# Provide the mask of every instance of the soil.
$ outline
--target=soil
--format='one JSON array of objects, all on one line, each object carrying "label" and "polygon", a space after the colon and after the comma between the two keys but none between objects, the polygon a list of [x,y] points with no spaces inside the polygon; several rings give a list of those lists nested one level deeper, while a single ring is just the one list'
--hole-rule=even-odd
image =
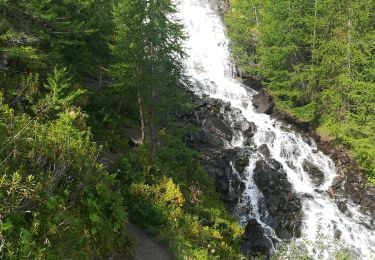
[{"label": "soil", "polygon": [[135,256],[128,260],[174,260],[177,258],[173,254],[170,248],[166,245],[153,239],[146,233],[140,228],[133,224],[129,223],[127,226],[128,233],[130,237],[132,237],[135,241]]}]

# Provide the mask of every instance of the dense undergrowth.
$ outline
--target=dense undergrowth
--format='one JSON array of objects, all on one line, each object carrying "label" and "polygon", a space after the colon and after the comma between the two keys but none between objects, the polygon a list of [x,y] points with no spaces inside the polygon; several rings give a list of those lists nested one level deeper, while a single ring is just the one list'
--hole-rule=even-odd
[{"label": "dense undergrowth", "polygon": [[[105,1],[93,0],[66,1],[44,0],[0,0],[0,161],[0,259],[105,259],[110,257],[124,259],[134,254],[133,241],[128,237],[125,226],[129,220],[144,228],[155,237],[168,242],[179,259],[241,259],[240,240],[243,230],[234,218],[228,215],[219,195],[215,192],[213,182],[203,171],[198,162],[199,156],[182,142],[184,134],[194,131],[192,126],[176,123],[172,116],[175,112],[190,108],[190,103],[181,87],[184,77],[181,60],[184,56],[181,45],[184,36],[180,25],[168,19],[176,10],[169,0],[109,0]],[[129,146],[128,129],[143,129],[144,137],[136,147]],[[109,154],[114,163],[104,165],[102,159]],[[368,154],[363,152],[366,162]]]},{"label": "dense undergrowth", "polygon": [[[228,215],[219,195],[215,190],[213,181],[203,170],[198,162],[199,154],[187,147],[183,141],[185,135],[197,130],[192,126],[178,123],[173,116],[169,116],[159,134],[159,144],[157,158],[152,159],[147,145],[139,147],[129,147],[127,142],[116,142],[121,139],[128,140],[121,129],[137,125],[137,116],[129,117],[121,113],[113,113],[113,110],[118,110],[117,95],[112,95],[112,90],[102,92],[102,98],[108,102],[107,111],[92,112],[95,118],[92,122],[94,132],[103,137],[102,142],[107,144],[107,150],[117,154],[116,164],[111,169],[116,175],[121,184],[123,195],[130,221],[142,227],[158,239],[165,241],[171,246],[178,259],[239,259],[243,259],[239,246],[243,230],[238,224],[237,219]],[[108,135],[104,134],[109,130],[98,122],[102,122],[101,117],[105,117],[108,124],[117,126],[118,131]],[[191,105],[186,97],[181,99],[181,110],[186,109]],[[101,99],[99,94],[94,99]],[[131,104],[131,100],[126,104]]]},{"label": "dense undergrowth", "polygon": [[375,182],[375,74],[373,69],[375,60],[373,1],[287,1],[229,0],[229,8],[225,18],[232,43],[233,55],[242,74],[254,75],[266,78],[267,91],[274,97],[277,107],[306,122],[310,122],[322,137],[337,145],[348,148],[354,158],[373,183]]},{"label": "dense undergrowth", "polygon": [[204,172],[197,162],[197,155],[183,144],[180,137],[166,132],[162,137],[162,149],[156,161],[151,161],[147,152],[141,149],[136,152],[124,157],[119,160],[119,177],[127,188],[125,197],[127,197],[130,220],[143,227],[151,233],[169,243],[179,259],[242,259],[239,247],[239,241],[243,231],[234,217],[230,217],[220,200],[220,196],[214,191],[212,181]]},{"label": "dense undergrowth", "polygon": [[[131,246],[123,232],[126,216],[118,183],[114,176],[107,173],[96,161],[101,149],[91,141],[91,136],[82,119],[83,114],[77,110],[64,111],[56,113],[53,109],[44,109],[35,118],[11,108],[6,104],[2,104],[0,110],[1,117],[0,134],[2,142],[0,172],[0,223],[1,255],[6,259],[59,259],[69,256],[75,258],[105,257],[108,252],[122,253],[128,251]],[[54,119],[45,119],[49,116]]]},{"label": "dense undergrowth", "polygon": [[[179,259],[241,259],[239,241],[242,231],[236,220],[227,214],[210,178],[206,176],[198,162],[198,155],[183,145],[182,136],[193,128],[173,123],[171,107],[181,111],[189,106],[180,87],[183,77],[180,59],[184,56],[180,44],[183,37],[180,25],[168,20],[169,14],[175,11],[170,1],[133,1],[127,0],[93,1],[89,0],[71,1],[16,1],[0,0],[0,127],[0,259],[105,259],[109,257],[124,259],[134,254],[133,241],[128,237],[125,226],[129,220],[144,228],[152,235],[169,243]],[[129,147],[126,129],[140,129],[141,118],[144,124],[145,138],[137,148]],[[106,153],[118,158],[113,165],[102,165]]]}]

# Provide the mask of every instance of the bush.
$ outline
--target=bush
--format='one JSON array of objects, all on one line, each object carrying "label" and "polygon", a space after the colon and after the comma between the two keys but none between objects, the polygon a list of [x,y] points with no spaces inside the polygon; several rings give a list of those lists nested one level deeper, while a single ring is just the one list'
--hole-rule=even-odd
[{"label": "bush", "polygon": [[166,131],[162,134],[159,153],[156,161],[151,161],[145,149],[139,148],[119,159],[117,167],[119,171],[118,175],[124,187],[130,187],[125,190],[126,203],[131,221],[143,227],[149,232],[158,238],[168,242],[179,259],[242,259],[239,247],[239,241],[243,231],[235,218],[228,215],[219,195],[215,192],[213,182],[198,164],[197,159],[198,154],[191,150],[183,144],[182,137],[185,131],[191,131],[190,127],[174,125],[173,132]]},{"label": "bush", "polygon": [[22,259],[26,258],[41,259],[59,259],[64,258],[87,259],[97,256],[103,256],[130,251],[131,245],[123,233],[123,229],[126,218],[121,195],[114,177],[110,175],[96,162],[100,149],[90,139],[90,133],[78,120],[81,115],[67,112],[61,112],[57,119],[44,122],[30,117],[25,114],[18,114],[4,104],[0,110],[0,116],[2,120],[0,126],[0,139],[4,141],[0,155],[0,246],[0,251],[5,259]]}]

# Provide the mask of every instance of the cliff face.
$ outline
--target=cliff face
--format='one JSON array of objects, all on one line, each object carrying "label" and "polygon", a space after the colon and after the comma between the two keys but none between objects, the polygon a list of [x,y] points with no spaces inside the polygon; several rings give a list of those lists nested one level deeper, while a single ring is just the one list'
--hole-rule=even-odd
[{"label": "cliff face", "polygon": [[[230,212],[239,216],[250,215],[242,224],[246,227],[242,245],[244,253],[249,256],[259,253],[270,255],[274,252],[274,246],[280,239],[287,240],[300,237],[304,214],[302,204],[303,199],[314,199],[307,194],[295,192],[282,165],[270,155],[270,149],[266,144],[256,147],[254,138],[257,128],[255,124],[246,120],[239,109],[232,108],[229,102],[213,99],[198,100],[195,109],[178,117],[184,122],[192,123],[200,128],[199,132],[186,136],[185,141],[190,147],[200,152],[201,156],[200,162],[205,170],[215,181],[216,190],[222,194],[222,198]],[[366,187],[366,180],[345,152],[335,150],[326,142],[321,141],[315,133],[302,126],[298,122],[293,124],[294,119],[290,118],[285,122],[285,129],[292,131],[299,131],[308,143],[314,138],[320,148],[334,160],[340,175],[334,178],[328,190],[319,190],[320,186],[326,181],[324,174],[317,166],[307,161],[303,162],[303,167],[320,193],[328,193],[340,211],[350,216],[348,209],[354,205],[358,205],[362,213],[370,215],[374,220],[375,208],[375,189]],[[252,167],[252,180],[261,194],[256,210],[247,191],[249,183],[248,173],[252,160],[256,160]],[[258,99],[268,103],[259,103],[259,106],[272,107],[271,100],[267,98],[266,94],[258,94],[266,97]],[[241,135],[244,146],[232,145]],[[369,228],[375,224],[364,221],[361,224]],[[335,236],[340,237],[342,231],[335,229]],[[260,216],[251,215],[252,211],[258,211]],[[277,112],[267,111],[278,118]],[[264,223],[273,230],[274,234],[264,226]]]},{"label": "cliff face", "polygon": [[[334,162],[340,176],[336,176],[332,182],[329,192],[339,207],[341,211],[345,213],[349,205],[354,205],[359,206],[361,212],[375,219],[375,187],[369,185],[369,181],[349,154],[349,151],[342,147],[338,148],[333,145],[329,140],[326,140],[317,134],[313,123],[304,122],[293,116],[276,108],[271,96],[265,92],[265,89],[262,85],[261,80],[249,77],[242,80],[249,87],[259,92],[253,99],[254,105],[260,113],[267,113],[277,120],[282,122],[292,130],[302,134],[308,143],[310,139],[314,140],[318,147],[318,149],[331,158]],[[308,170],[316,181],[321,183],[323,174],[312,165],[305,163],[304,168]]]}]

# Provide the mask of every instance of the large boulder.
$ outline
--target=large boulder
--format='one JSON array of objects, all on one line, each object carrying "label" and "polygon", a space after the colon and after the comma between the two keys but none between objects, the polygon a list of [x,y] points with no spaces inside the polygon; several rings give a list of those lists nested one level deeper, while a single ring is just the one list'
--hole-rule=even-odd
[{"label": "large boulder", "polygon": [[267,158],[270,158],[271,154],[270,155],[270,151],[267,145],[268,144],[263,144],[258,147],[258,151],[264,156]]},{"label": "large boulder", "polygon": [[243,132],[243,136],[248,139],[249,139],[254,137],[255,133],[257,130],[257,128],[254,122],[250,122],[247,128]]},{"label": "large boulder", "polygon": [[227,139],[225,140],[229,141],[232,139],[233,135],[233,131],[229,125],[221,119],[216,116],[210,115],[203,121],[203,128],[206,133],[209,133],[214,135],[220,138]]},{"label": "large boulder", "polygon": [[205,151],[211,149],[222,149],[226,146],[227,142],[221,138],[214,135],[210,133],[202,132],[203,131],[196,133],[190,135],[185,138],[185,143],[190,147],[198,151]]},{"label": "large boulder", "polygon": [[262,113],[271,114],[275,106],[271,96],[269,94],[262,92],[258,94],[253,96],[253,100],[252,101],[255,107],[259,113]]},{"label": "large boulder", "polygon": [[248,75],[242,75],[242,83],[246,86],[256,91],[260,91],[264,89],[264,85],[263,83],[264,79]]},{"label": "large boulder", "polygon": [[227,162],[232,162],[234,167],[241,177],[244,173],[245,169],[249,164],[250,159],[250,155],[255,152],[255,151],[250,148],[244,148],[236,147],[232,149],[227,149],[227,150],[223,152],[223,156]]},{"label": "large boulder", "polygon": [[290,239],[294,237],[299,237],[301,234],[301,228],[302,216],[303,218],[301,200],[292,189],[292,186],[289,182],[285,173],[282,168],[278,170],[264,160],[260,160],[256,164],[254,171],[254,180],[259,189],[262,193],[264,197],[264,203],[270,215],[265,217],[264,222],[271,226],[275,231],[278,237],[282,239]]},{"label": "large boulder", "polygon": [[236,150],[228,149],[230,150],[216,151],[212,150],[204,155],[200,162],[204,169],[206,173],[213,177],[215,181],[216,190],[221,194],[222,194],[222,198],[229,208],[233,209],[240,199],[245,188],[245,184],[243,182],[241,177],[238,173],[239,169],[233,168],[231,164],[233,161],[238,163],[241,161],[242,168],[245,164],[242,160],[245,160],[245,157],[240,157],[236,158]]},{"label": "large boulder", "polygon": [[243,174],[249,163],[249,155],[253,152],[250,147],[244,148],[236,148],[231,146],[231,142],[234,136],[239,137],[239,132],[241,132],[250,140],[256,130],[255,124],[247,121],[242,114],[241,110],[230,107],[230,103],[219,100],[211,99],[206,99],[198,104],[196,108],[179,116],[180,120],[191,123],[201,127],[201,131],[190,135],[185,138],[185,142],[192,148],[202,153],[200,162],[207,173],[214,178],[217,191],[222,194],[222,197],[230,209],[233,209],[238,202],[245,188],[243,180]]},{"label": "large boulder", "polygon": [[325,175],[323,171],[317,166],[313,163],[309,162],[310,161],[305,160],[303,164],[303,168],[308,174],[313,183],[317,186],[321,186],[325,181]]},{"label": "large boulder", "polygon": [[269,257],[274,253],[274,242],[273,238],[268,236],[267,233],[261,225],[256,219],[249,219],[245,227],[245,232],[241,244],[242,250],[246,256],[250,259],[255,256],[258,256],[258,254],[265,255]]}]

